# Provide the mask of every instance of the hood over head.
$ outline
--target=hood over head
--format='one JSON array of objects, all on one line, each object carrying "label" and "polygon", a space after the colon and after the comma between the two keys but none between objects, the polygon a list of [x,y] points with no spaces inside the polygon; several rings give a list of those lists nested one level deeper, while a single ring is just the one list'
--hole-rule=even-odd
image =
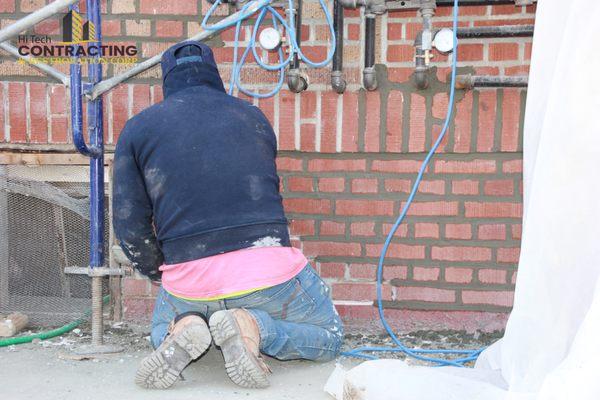
[{"label": "hood over head", "polygon": [[178,91],[193,86],[207,86],[220,91],[225,91],[222,80],[219,74],[212,50],[206,44],[195,41],[187,41],[175,45],[166,50],[162,57],[161,62],[163,85],[163,93],[165,98]]}]

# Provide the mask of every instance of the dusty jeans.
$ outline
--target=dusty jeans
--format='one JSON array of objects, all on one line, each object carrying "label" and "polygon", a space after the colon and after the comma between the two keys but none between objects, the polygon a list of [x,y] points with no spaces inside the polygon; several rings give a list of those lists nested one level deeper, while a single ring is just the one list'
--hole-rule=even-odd
[{"label": "dusty jeans", "polygon": [[300,359],[327,361],[335,358],[339,353],[343,338],[343,328],[341,320],[333,305],[329,293],[329,288],[308,264],[303,270],[290,280],[272,287],[237,297],[213,301],[190,301],[172,296],[161,287],[155,303],[152,325],[151,342],[156,349],[166,336],[169,323],[178,315],[190,311],[200,312],[208,319],[213,312],[225,309],[243,308],[252,313],[258,324],[260,332],[260,349],[262,353],[281,360]]}]

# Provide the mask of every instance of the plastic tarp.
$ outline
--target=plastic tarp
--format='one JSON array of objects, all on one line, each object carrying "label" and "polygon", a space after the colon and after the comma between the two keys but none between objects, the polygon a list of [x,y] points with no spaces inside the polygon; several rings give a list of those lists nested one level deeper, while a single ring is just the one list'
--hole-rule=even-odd
[{"label": "plastic tarp", "polygon": [[538,4],[524,130],[524,213],[522,243],[514,305],[504,336],[481,355],[474,368],[466,369],[451,367],[438,368],[409,366],[398,360],[368,361],[348,371],[336,370],[325,389],[339,399],[386,400],[484,399],[489,400],[600,400],[600,96],[600,2],[596,0],[540,0]]}]

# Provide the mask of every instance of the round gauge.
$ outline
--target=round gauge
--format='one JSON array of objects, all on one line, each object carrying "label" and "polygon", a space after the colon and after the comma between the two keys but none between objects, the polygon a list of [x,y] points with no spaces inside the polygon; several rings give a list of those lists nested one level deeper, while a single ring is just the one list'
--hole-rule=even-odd
[{"label": "round gauge", "polygon": [[437,32],[434,38],[433,44],[437,50],[443,53],[449,53],[453,50],[454,44],[454,35],[452,30],[448,28],[443,28]]},{"label": "round gauge", "polygon": [[268,27],[261,31],[259,38],[259,42],[262,48],[266,50],[271,51],[277,48],[281,43],[281,36],[278,30],[271,27]]}]

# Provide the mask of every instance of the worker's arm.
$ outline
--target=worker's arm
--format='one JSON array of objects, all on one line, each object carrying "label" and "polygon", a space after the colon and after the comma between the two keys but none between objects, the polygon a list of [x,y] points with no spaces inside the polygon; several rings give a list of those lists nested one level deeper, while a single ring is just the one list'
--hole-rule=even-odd
[{"label": "worker's arm", "polygon": [[147,194],[144,179],[136,160],[135,153],[127,132],[128,125],[123,130],[115,151],[113,178],[113,223],[115,235],[121,247],[136,269],[153,280],[160,280],[159,268],[163,262],[163,255],[158,244],[153,224],[153,217],[152,206]]}]

